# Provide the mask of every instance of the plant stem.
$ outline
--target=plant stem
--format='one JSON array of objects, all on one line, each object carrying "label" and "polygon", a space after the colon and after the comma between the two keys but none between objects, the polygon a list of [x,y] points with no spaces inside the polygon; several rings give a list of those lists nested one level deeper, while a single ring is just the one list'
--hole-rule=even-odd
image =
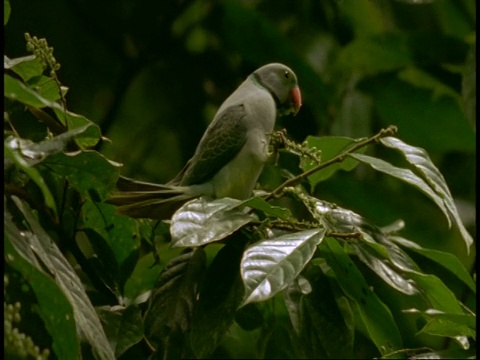
[{"label": "plant stem", "polygon": [[397,131],[397,126],[391,125],[386,128],[381,130],[375,135],[371,137],[356,143],[348,149],[331,159],[319,164],[313,168],[298,175],[292,178],[287,180],[270,193],[265,196],[265,200],[269,200],[280,196],[284,188],[294,186],[301,182],[304,179],[314,173],[326,167],[338,162],[342,162],[349,153],[353,153],[361,148],[371,144],[378,142],[382,138],[395,135]]}]

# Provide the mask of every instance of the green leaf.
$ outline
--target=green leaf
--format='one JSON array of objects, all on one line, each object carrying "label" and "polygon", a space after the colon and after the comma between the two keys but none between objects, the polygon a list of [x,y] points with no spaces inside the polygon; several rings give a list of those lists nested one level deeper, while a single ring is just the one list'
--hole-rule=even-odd
[{"label": "green leaf", "polygon": [[[363,262],[383,280],[390,286],[397,290],[407,295],[414,295],[418,293],[418,291],[415,285],[395,268],[392,263],[385,259],[380,258],[376,253],[372,252],[370,247],[366,244],[352,244],[352,246],[361,261]],[[375,245],[382,246],[379,243]]]},{"label": "green leaf", "polygon": [[192,322],[190,336],[190,342],[195,355],[199,358],[209,357],[215,348],[218,346],[224,335],[228,330],[234,319],[236,311],[242,299],[244,290],[239,271],[239,264],[245,247],[246,239],[233,236],[221,250],[217,254],[205,275],[199,294],[199,300],[197,304]]},{"label": "green leaf", "polygon": [[402,348],[402,340],[400,332],[392,315],[388,308],[369,287],[364,277],[349,257],[335,239],[331,238],[326,238],[323,246],[320,247],[328,265],[331,267],[340,286],[345,294],[354,301],[357,306],[359,313],[372,340],[382,355]]},{"label": "green leaf", "polygon": [[10,160],[13,164],[27,175],[40,189],[43,195],[46,204],[49,208],[53,210],[54,214],[57,213],[55,201],[51,192],[40,173],[38,170],[30,166],[30,165],[18,151],[18,143],[17,139],[7,138],[4,144],[5,158],[5,168],[9,167],[8,166],[8,160]]},{"label": "green leaf", "polygon": [[34,55],[11,59],[4,55],[4,69],[11,69],[18,75],[26,82],[32,78],[41,76],[45,69],[45,65]]},{"label": "green leaf", "polygon": [[476,43],[474,42],[468,53],[464,71],[462,81],[462,95],[464,111],[470,123],[475,130],[476,126]]},{"label": "green leaf", "polygon": [[17,197],[12,197],[17,206],[23,214],[32,232],[32,236],[28,236],[27,239],[35,255],[40,260],[41,266],[38,262],[31,264],[40,269],[45,268],[53,277],[55,281],[71,304],[73,308],[74,316],[77,327],[81,337],[86,339],[93,348],[93,352],[98,359],[115,359],[114,355],[98,317],[85,291],[83,284],[70,264],[59,250],[55,243],[40,225],[26,206]]},{"label": "green leaf", "polygon": [[90,150],[67,153],[61,153],[51,156],[41,164],[46,166],[57,175],[68,180],[73,187],[85,198],[90,198],[90,192],[94,190],[101,199],[105,199],[114,186],[119,174],[119,169],[120,165],[109,160],[100,153]]},{"label": "green leaf", "polygon": [[359,88],[371,95],[375,100],[375,106],[381,123],[386,125],[395,124],[402,132],[402,139],[407,142],[421,144],[431,153],[443,154],[454,151],[475,152],[475,134],[459,104],[459,102],[450,97],[433,98],[433,94],[431,90],[417,87],[400,80],[393,75],[387,75],[364,80]]},{"label": "green leaf", "polygon": [[[347,310],[345,316],[340,310],[330,283],[318,266],[308,267],[302,274],[307,278],[299,278],[283,291],[285,303],[293,326],[300,341],[300,345],[304,353],[304,358],[353,358],[354,329],[351,310]],[[347,305],[348,300],[343,298]]]},{"label": "green leaf", "polygon": [[4,96],[12,100],[18,101],[24,104],[39,108],[48,107],[63,112],[65,111],[62,106],[57,103],[53,101],[48,100],[43,97],[38,93],[28,87],[20,81],[14,78],[9,75],[5,74],[4,77]]},{"label": "green leaf", "polygon": [[186,334],[190,328],[194,308],[197,298],[197,289],[205,270],[205,253],[203,248],[199,247],[172,260],[160,275],[151,297],[144,319],[145,336],[158,350],[168,354],[173,358],[174,353],[177,358],[181,358]]},{"label": "green leaf", "polygon": [[242,306],[252,302],[257,302],[267,300],[288,286],[300,273],[312,257],[318,245],[323,239],[325,233],[325,229],[314,229],[293,233],[289,233],[275,238],[262,240],[250,246],[244,253],[241,263],[241,274],[245,287],[245,296]]},{"label": "green leaf", "polygon": [[455,314],[465,314],[458,300],[450,289],[445,285],[441,279],[434,275],[426,274],[415,271],[410,271],[409,275],[422,290],[424,298],[430,307],[443,312]]},{"label": "green leaf", "polygon": [[83,219],[85,228],[91,228],[103,237],[114,256],[114,261],[120,266],[128,257],[128,256],[140,246],[140,240],[138,224],[136,220],[116,213],[115,207],[109,204],[99,203],[87,200],[82,208]]},{"label": "green leaf", "polygon": [[141,310],[137,305],[132,305],[125,308],[117,306],[113,307],[106,306],[106,307],[97,308],[97,312],[101,320],[110,343],[114,349],[116,358],[118,358],[128,349],[139,342],[143,339],[143,323]]},{"label": "green leaf", "polygon": [[413,85],[417,87],[428,89],[432,92],[433,101],[443,96],[448,96],[452,98],[456,101],[460,101],[460,97],[458,93],[447,85],[443,83],[436,78],[426,72],[414,67],[408,67],[398,73],[398,78]]},{"label": "green leaf", "polygon": [[390,239],[398,244],[424,256],[434,261],[447,269],[453,273],[459,279],[465,284],[476,294],[476,285],[472,278],[459,259],[455,255],[441,251],[437,250],[424,248],[419,245],[418,244],[398,236],[389,236]]},{"label": "green leaf", "polygon": [[9,1],[10,0],[4,0],[4,26],[8,23],[9,17],[10,19],[11,7]]},{"label": "green leaf", "polygon": [[76,326],[74,319],[74,314],[72,306],[59,286],[51,277],[51,275],[45,272],[35,256],[29,244],[29,242],[25,240],[35,235],[29,232],[20,231],[13,222],[10,215],[5,210],[4,217],[5,234],[4,249],[5,261],[11,266],[19,271],[34,291],[38,306],[36,310],[43,320],[46,328],[53,341],[52,348],[57,358],[69,360],[80,359],[80,340],[77,335]]},{"label": "green leaf", "polygon": [[237,208],[242,202],[239,200],[227,198],[212,200],[202,197],[188,202],[181,207],[172,217],[170,230],[172,238],[172,247],[184,247],[199,246],[221,240],[257,218]]},{"label": "green leaf", "polygon": [[348,154],[348,155],[360,161],[369,165],[376,170],[396,178],[412,185],[420,190],[436,203],[435,204],[442,210],[450,225],[450,219],[449,212],[442,198],[434,191],[432,189],[428,183],[409,169],[401,168],[395,166],[381,159],[359,154]]},{"label": "green leaf", "polygon": [[436,336],[449,337],[457,341],[464,350],[469,349],[470,345],[468,338],[469,337],[476,339],[476,316],[472,314],[453,314],[447,313],[433,309],[428,309],[425,311],[421,311],[417,309],[408,309],[403,311],[404,313],[417,314],[422,315],[427,321],[426,325],[416,334],[424,333]]},{"label": "green leaf", "polygon": [[61,99],[60,89],[57,83],[53,78],[42,75],[31,79],[27,84],[30,88],[34,89],[39,95],[48,100],[52,101],[56,101]]},{"label": "green leaf", "polygon": [[262,211],[265,215],[269,216],[276,217],[283,219],[289,219],[292,215],[290,210],[286,208],[272,205],[264,200],[260,197],[253,197],[241,203],[243,205],[258,210]]},{"label": "green leaf", "polygon": [[397,69],[406,66],[412,62],[412,57],[407,40],[402,34],[388,33],[390,34],[384,34],[355,39],[344,47],[339,54],[337,66],[339,66],[343,72],[365,75],[372,75]]},{"label": "green leaf", "polygon": [[45,160],[47,157],[60,152],[66,148],[69,142],[88,131],[89,127],[94,124],[87,124],[85,125],[63,133],[54,137],[44,140],[38,143],[25,139],[17,138],[10,135],[5,141],[6,145],[10,147],[11,149],[19,152],[27,163],[31,166],[35,165]]},{"label": "green leaf", "polygon": [[456,225],[457,225],[467,246],[467,251],[469,251],[471,246],[473,243],[473,239],[464,226],[456,208],[454,201],[443,176],[433,163],[425,150],[421,148],[409,145],[394,137],[387,137],[381,139],[382,144],[390,148],[400,151],[409,163],[414,166],[417,171],[421,175],[423,179],[438,196],[443,202],[448,212],[447,220],[449,220],[449,226],[452,219]]},{"label": "green leaf", "polygon": [[[321,151],[321,161],[324,162],[330,160],[355,144],[359,140],[351,139],[346,137],[330,136],[321,137],[309,136],[306,139],[307,145],[311,148]],[[346,159],[339,163],[335,163],[309,176],[308,179],[313,189],[320,182],[325,180],[332,176],[336,171],[340,170],[349,171],[353,169],[358,165],[358,161],[351,159]],[[307,171],[318,165],[318,164],[306,158],[302,157],[300,165],[303,171]]]},{"label": "green leaf", "polygon": [[82,148],[85,147],[92,147],[96,145],[101,137],[101,131],[99,126],[88,119],[82,115],[76,114],[69,111],[65,111],[61,109],[55,108],[54,110],[59,120],[70,129],[82,128],[88,125],[87,131],[81,133],[81,135],[75,138],[76,143]]}]

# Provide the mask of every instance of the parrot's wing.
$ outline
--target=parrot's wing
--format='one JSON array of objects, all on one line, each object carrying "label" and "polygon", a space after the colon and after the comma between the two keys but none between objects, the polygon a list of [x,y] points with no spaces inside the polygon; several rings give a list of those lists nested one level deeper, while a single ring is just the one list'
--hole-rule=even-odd
[{"label": "parrot's wing", "polygon": [[194,155],[182,170],[170,183],[175,184],[187,185],[200,184],[210,179],[226,164],[236,156],[246,142],[248,127],[243,119],[247,115],[243,104],[238,104],[227,108],[217,115],[212,123],[205,133],[200,142]]}]

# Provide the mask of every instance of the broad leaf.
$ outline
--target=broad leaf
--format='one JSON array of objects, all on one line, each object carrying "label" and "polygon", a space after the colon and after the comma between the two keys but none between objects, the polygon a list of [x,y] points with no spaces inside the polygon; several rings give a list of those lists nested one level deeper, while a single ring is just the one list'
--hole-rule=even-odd
[{"label": "broad leaf", "polygon": [[334,272],[337,280],[340,286],[346,295],[356,303],[359,313],[372,340],[382,355],[402,348],[402,339],[398,328],[389,309],[370,288],[363,275],[335,239],[331,238],[326,238],[324,243],[320,248],[328,264]]},{"label": "broad leaf", "polygon": [[11,69],[18,75],[26,82],[34,77],[38,77],[42,74],[45,69],[45,65],[34,55],[11,59],[4,55],[4,69]]},{"label": "broad leaf", "polygon": [[40,263],[32,264],[41,269],[45,268],[53,277],[73,307],[74,317],[81,337],[85,338],[93,348],[93,352],[98,359],[115,359],[114,355],[98,317],[86,293],[82,283],[75,271],[58,248],[55,243],[40,225],[26,206],[19,200],[15,197],[13,197],[14,202],[23,214],[32,232],[26,238],[35,255],[40,261]]},{"label": "broad leaf", "polygon": [[148,340],[160,353],[169,354],[170,358],[181,358],[186,334],[191,326],[191,321],[197,297],[197,290],[205,270],[205,253],[202,247],[198,247],[172,260],[160,275],[152,294],[147,311],[144,318],[145,335]]},{"label": "broad leaf", "polygon": [[181,207],[172,217],[170,230],[172,238],[172,247],[187,247],[198,246],[221,240],[239,229],[257,218],[236,207],[243,202],[239,200],[227,198],[212,200],[202,197],[188,202]]},{"label": "broad leaf", "polygon": [[132,305],[126,308],[120,307],[109,307],[109,306],[97,308],[97,312],[101,320],[108,338],[113,349],[114,349],[116,358],[118,358],[128,349],[139,342],[143,339],[143,323],[141,310],[138,306]]},{"label": "broad leaf", "polygon": [[476,340],[476,316],[472,314],[453,314],[447,313],[433,309],[428,309],[424,311],[421,311],[417,309],[404,310],[404,313],[418,314],[422,316],[427,320],[426,325],[417,333],[425,333],[436,336],[449,337],[455,340],[466,350],[470,347],[470,345],[467,337],[471,337]]},{"label": "broad leaf", "polygon": [[61,359],[72,360],[80,359],[80,340],[77,334],[74,318],[74,314],[72,306],[60,287],[51,276],[43,270],[26,239],[34,235],[18,229],[7,212],[4,215],[5,237],[4,248],[5,260],[8,264],[21,273],[23,277],[29,284],[35,294],[38,304],[36,310],[43,320],[46,328],[52,339],[52,348],[57,358]]},{"label": "broad leaf", "polygon": [[381,143],[388,147],[392,148],[401,152],[409,163],[414,166],[417,171],[421,174],[423,179],[430,187],[438,197],[443,200],[444,207],[447,209],[449,225],[451,220],[457,225],[469,250],[473,243],[473,239],[464,226],[456,208],[454,201],[443,176],[433,163],[427,153],[424,149],[412,146],[394,137],[381,138]]},{"label": "broad leaf", "polygon": [[77,137],[88,131],[89,126],[90,127],[94,125],[91,123],[63,133],[54,137],[42,141],[37,143],[26,139],[17,138],[12,136],[8,137],[5,141],[5,144],[11,149],[19,152],[29,166],[32,166],[42,162],[49,156],[53,155],[62,151],[66,148],[68,143]]},{"label": "broad leaf", "polygon": [[465,268],[461,262],[455,255],[437,250],[424,248],[419,245],[418,244],[398,236],[390,236],[389,238],[396,243],[400,245],[424,256],[434,261],[440,265],[444,267],[450,271],[469,287],[476,294],[476,285],[473,280],[471,276]]},{"label": "broad leaf", "polygon": [[255,209],[262,211],[265,215],[269,216],[276,217],[283,219],[289,219],[292,215],[290,210],[286,208],[272,205],[264,200],[260,197],[253,197],[241,203],[243,205]]},{"label": "broad leaf", "polygon": [[414,283],[403,275],[400,274],[398,270],[394,268],[393,264],[386,259],[382,259],[370,250],[372,249],[364,244],[355,245],[357,244],[352,244],[352,246],[362,262],[363,262],[383,280],[389,285],[395,289],[407,295],[414,295],[418,293],[418,291]]},{"label": "broad leaf", "polygon": [[31,166],[20,153],[18,150],[18,142],[13,138],[8,138],[4,143],[5,158],[4,159],[4,168],[7,169],[9,165],[15,165],[19,169],[25,173],[40,189],[43,195],[46,205],[56,214],[57,211],[55,201],[51,192],[40,173],[36,168],[31,167]]},{"label": "broad leaf", "polygon": [[41,164],[46,166],[59,176],[68,179],[71,185],[85,198],[90,198],[90,192],[94,191],[101,199],[105,199],[114,186],[119,173],[119,164],[109,160],[99,153],[91,150],[80,151],[69,153],[60,153],[49,157]]},{"label": "broad leaf", "polygon": [[[331,159],[355,144],[357,140],[345,137],[329,136],[322,137],[308,136],[306,140],[308,147],[313,148],[321,152],[321,161],[322,163]],[[308,177],[309,181],[313,189],[320,182],[325,180],[332,176],[336,171],[340,170],[349,171],[353,169],[358,165],[358,161],[348,158],[341,162],[333,164],[314,173]],[[304,171],[308,171],[318,165],[318,163],[314,162],[307,158],[303,157],[302,156],[300,166]]]},{"label": "broad leaf", "polygon": [[381,159],[360,154],[347,154],[350,156],[360,161],[369,165],[376,170],[394,177],[418,188],[431,199],[435,202],[435,204],[442,210],[450,225],[450,217],[449,212],[442,198],[431,188],[429,184],[409,169],[401,168],[395,166]]},{"label": "broad leaf", "polygon": [[243,297],[244,290],[239,271],[240,266],[240,262],[246,242],[246,238],[233,236],[221,250],[217,254],[207,271],[199,293],[199,300],[196,307],[191,327],[190,340],[193,351],[198,358],[203,358],[208,357],[219,344],[225,334],[228,330],[234,319],[238,307]]},{"label": "broad leaf", "polygon": [[43,97],[38,93],[28,87],[20,81],[6,74],[4,76],[4,96],[12,100],[18,101],[26,105],[30,105],[38,108],[49,107],[53,109],[63,112],[65,111],[61,105],[53,101],[51,101]]},{"label": "broad leaf", "polygon": [[300,273],[312,257],[318,245],[323,239],[325,233],[325,229],[314,229],[293,233],[289,233],[275,238],[262,240],[250,246],[244,253],[241,263],[241,274],[245,287],[245,298],[242,304],[243,305],[253,302],[263,301],[270,298],[288,286]]},{"label": "broad leaf", "polygon": [[[302,273],[306,278],[300,276],[283,291],[285,303],[293,326],[300,341],[305,358],[353,358],[354,329],[351,309],[344,313],[340,311],[334,294],[335,292],[327,278],[318,266],[311,266]],[[348,305],[348,300],[344,299]]]}]

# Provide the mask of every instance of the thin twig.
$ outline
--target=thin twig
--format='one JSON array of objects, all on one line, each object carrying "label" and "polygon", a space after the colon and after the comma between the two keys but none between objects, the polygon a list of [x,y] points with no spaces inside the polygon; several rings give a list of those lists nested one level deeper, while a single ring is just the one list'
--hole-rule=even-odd
[{"label": "thin twig", "polygon": [[301,182],[304,179],[316,172],[322,169],[335,163],[344,161],[345,157],[350,153],[352,153],[370,144],[378,142],[382,138],[395,135],[398,127],[391,125],[386,128],[381,130],[375,135],[367,139],[361,141],[355,144],[345,151],[331,159],[328,160],[292,178],[287,180],[270,193],[263,199],[268,200],[278,197],[282,192],[284,188],[294,186]]}]

